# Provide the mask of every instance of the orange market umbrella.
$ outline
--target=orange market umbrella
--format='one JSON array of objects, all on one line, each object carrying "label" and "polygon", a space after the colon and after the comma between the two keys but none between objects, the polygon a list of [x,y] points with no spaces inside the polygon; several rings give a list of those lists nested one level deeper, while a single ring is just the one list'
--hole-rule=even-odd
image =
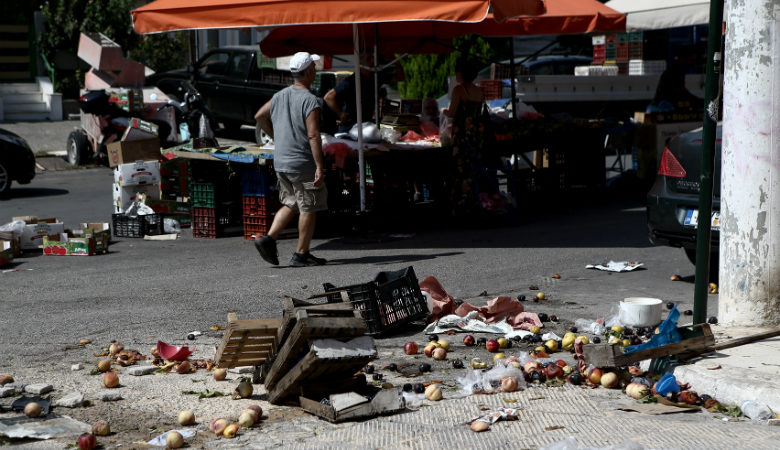
[{"label": "orange market umbrella", "polygon": [[497,20],[522,15],[536,15],[544,12],[543,0],[322,0],[157,0],[132,11],[134,29],[141,34],[191,29],[239,28],[265,26],[298,25],[305,24],[397,22],[415,20],[427,20],[457,22],[479,22],[486,18],[490,7]]},{"label": "orange market umbrella", "polygon": [[[358,24],[370,23],[397,22],[402,28],[410,21],[482,22],[492,10],[496,21],[522,15],[537,15],[545,12],[544,0],[305,0],[157,0],[131,12],[135,30],[142,34],[191,29],[240,28],[266,26],[331,24],[352,24],[353,48],[355,59],[355,72],[359,73],[359,35]],[[362,127],[358,126],[358,146],[360,181],[360,210],[365,211],[365,172]],[[360,106],[360,77],[356,77],[357,102]],[[362,110],[357,108],[357,121],[362,124]]]},{"label": "orange market umbrella", "polygon": [[[524,35],[577,34],[598,31],[625,31],[626,15],[607,7],[595,0],[544,0],[545,12],[539,15],[514,17],[498,24],[491,13],[484,20],[477,22],[457,22],[419,21],[402,23],[380,23],[374,26],[360,25],[362,44],[368,47],[374,45],[375,41],[388,43],[380,50],[387,54],[410,53],[448,53],[452,51],[451,38],[468,34],[476,34],[488,37],[503,37]],[[352,28],[347,24],[284,26],[273,30],[261,41],[261,48],[264,54],[271,57],[288,55],[300,51],[306,51],[324,54],[345,54],[353,51]]]}]

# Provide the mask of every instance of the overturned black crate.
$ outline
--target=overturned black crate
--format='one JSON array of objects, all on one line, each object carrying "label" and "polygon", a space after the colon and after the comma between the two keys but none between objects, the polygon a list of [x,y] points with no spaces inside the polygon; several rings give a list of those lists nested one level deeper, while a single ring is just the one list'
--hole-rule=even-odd
[{"label": "overturned black crate", "polygon": [[159,214],[152,214],[132,216],[120,213],[116,213],[112,215],[112,225],[115,237],[119,237],[142,238],[146,235],[158,235],[163,234],[163,217]]},{"label": "overturned black crate", "polygon": [[[406,325],[416,320],[425,319],[429,313],[426,300],[421,291],[413,267],[409,267],[396,271],[380,272],[372,282],[341,287],[336,287],[330,283],[323,283],[329,304],[344,301],[351,302],[355,310],[360,312],[367,325],[367,335],[379,335]],[[344,299],[340,293],[346,291],[348,299]]]}]

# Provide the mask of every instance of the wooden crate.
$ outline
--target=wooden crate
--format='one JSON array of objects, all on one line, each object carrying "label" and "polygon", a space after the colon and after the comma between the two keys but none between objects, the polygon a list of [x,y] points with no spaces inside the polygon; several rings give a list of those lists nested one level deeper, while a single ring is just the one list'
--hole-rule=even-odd
[{"label": "wooden crate", "polygon": [[228,313],[228,324],[223,338],[216,352],[215,361],[219,368],[229,368],[241,366],[257,366],[274,357],[278,344],[278,332],[282,322],[282,318],[238,320],[235,313]]},{"label": "wooden crate", "polygon": [[[303,358],[292,366],[269,387],[267,378],[266,383],[269,402],[276,404],[291,397],[297,397],[305,384],[335,385],[354,376],[359,370],[376,357],[376,351],[373,347],[373,339],[368,336],[360,336],[349,341],[347,348],[351,344],[355,347],[360,348],[360,351],[345,350],[344,346],[339,342],[330,346],[328,340],[317,340],[309,349]],[[270,379],[271,371],[268,376]]]},{"label": "wooden crate", "polygon": [[355,310],[348,304],[327,304],[296,307],[290,312],[284,311],[287,316],[279,330],[278,341],[281,342],[278,353],[265,374],[264,383],[269,390],[273,388],[277,381],[304,355],[309,351],[309,341],[313,339],[326,338],[339,338],[346,339],[364,335],[367,329],[365,322]]},{"label": "wooden crate", "polygon": [[[700,353],[714,344],[714,338],[708,323],[694,326],[702,329],[702,335],[685,339],[675,343],[625,354],[619,344],[590,344],[583,346],[583,352],[586,362],[596,367],[618,367],[632,364],[643,360],[659,358],[671,355],[683,355],[687,353]],[[692,332],[686,328],[677,328],[683,336]]]},{"label": "wooden crate", "polygon": [[371,400],[355,392],[351,392],[329,395],[329,404],[325,404],[313,399],[300,395],[299,400],[302,408],[307,412],[334,423],[342,422],[348,420],[374,417],[378,415],[393,413],[405,409],[405,401],[400,388],[392,388],[394,389],[378,390]]}]

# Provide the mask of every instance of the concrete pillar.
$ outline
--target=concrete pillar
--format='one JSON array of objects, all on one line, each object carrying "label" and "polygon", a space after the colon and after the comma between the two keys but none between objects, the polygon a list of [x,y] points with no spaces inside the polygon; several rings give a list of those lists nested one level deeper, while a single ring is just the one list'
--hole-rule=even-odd
[{"label": "concrete pillar", "polygon": [[726,0],[726,19],[727,29],[725,53],[721,199],[719,320],[724,323],[736,325],[780,325],[780,20],[780,3],[772,0]]}]

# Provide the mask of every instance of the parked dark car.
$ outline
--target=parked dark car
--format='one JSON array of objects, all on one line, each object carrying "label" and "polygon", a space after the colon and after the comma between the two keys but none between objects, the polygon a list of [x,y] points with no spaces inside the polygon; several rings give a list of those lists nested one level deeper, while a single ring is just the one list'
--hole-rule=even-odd
[{"label": "parked dark car", "polygon": [[[254,115],[277,91],[292,84],[293,80],[289,71],[276,69],[275,60],[263,56],[257,46],[234,46],[216,49],[207,53],[192,66],[183,69],[153,74],[146,78],[146,85],[156,86],[170,97],[178,101],[183,100],[184,89],[183,81],[190,80],[203,99],[216,120],[230,131],[237,131],[242,124],[256,126]],[[267,138],[259,127],[256,127],[256,136],[258,143],[263,143]]]},{"label": "parked dark car", "polygon": [[[683,248],[690,261],[695,264],[696,258],[696,241],[698,217],[698,209],[702,143],[702,128],[678,135],[670,140],[662,155],[656,180],[648,195],[647,217],[650,241],[655,245],[662,245]],[[713,176],[713,198],[711,223],[712,227],[710,278],[717,278],[719,249],[721,142],[721,126],[718,125],[716,133],[716,146]]]},{"label": "parked dark car", "polygon": [[28,184],[35,177],[35,157],[29,145],[25,139],[11,132],[0,128],[0,197],[9,196],[12,181],[16,181],[20,184]]}]

